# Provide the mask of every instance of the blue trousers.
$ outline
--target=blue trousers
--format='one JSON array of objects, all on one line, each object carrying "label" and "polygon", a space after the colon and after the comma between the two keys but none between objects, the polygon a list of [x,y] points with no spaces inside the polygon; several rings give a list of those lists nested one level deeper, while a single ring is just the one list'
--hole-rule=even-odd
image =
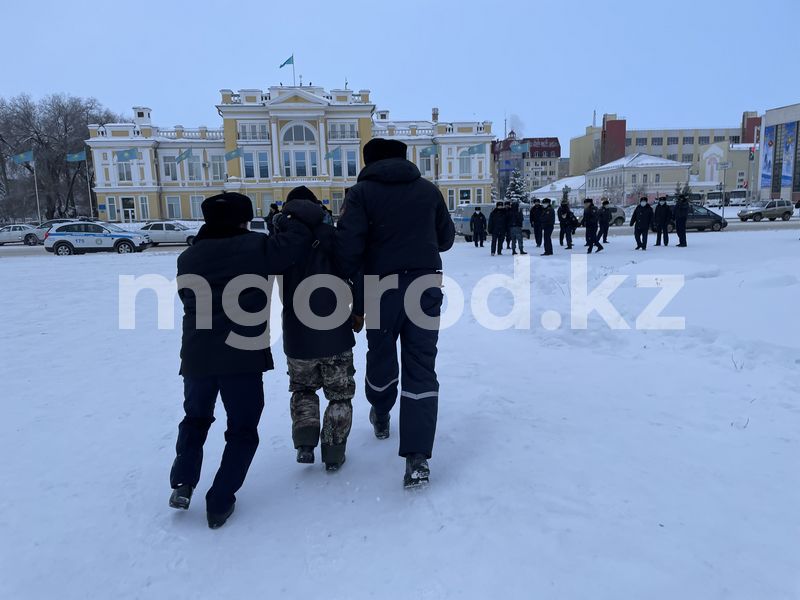
[{"label": "blue trousers", "polygon": [[185,416],[179,426],[175,460],[170,475],[170,481],[173,488],[187,484],[196,487],[200,478],[203,456],[203,447],[210,427],[214,420],[214,411],[217,395],[220,395],[227,414],[226,443],[219,468],[213,483],[206,496],[208,511],[217,514],[225,512],[235,501],[235,494],[242,486],[259,443],[257,428],[264,405],[263,373],[237,374],[196,377],[184,376],[184,406]]},{"label": "blue trousers", "polygon": [[[439,386],[435,370],[437,351],[439,319],[443,297],[440,287],[431,287],[424,291],[418,301],[423,313],[431,319],[436,328],[430,329],[413,322],[405,311],[404,300],[408,288],[419,275],[400,274],[398,289],[385,291],[380,300],[380,329],[368,323],[367,339],[368,346],[365,389],[367,398],[378,416],[388,415],[396,402],[400,385],[400,455],[421,454],[431,457],[437,423]],[[399,338],[400,344],[400,367],[397,358],[397,342]]]}]

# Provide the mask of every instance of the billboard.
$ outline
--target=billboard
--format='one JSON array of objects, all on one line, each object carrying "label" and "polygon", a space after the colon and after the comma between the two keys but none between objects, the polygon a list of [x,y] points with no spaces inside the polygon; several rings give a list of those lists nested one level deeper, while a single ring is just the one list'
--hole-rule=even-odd
[{"label": "billboard", "polygon": [[775,126],[769,126],[764,129],[762,137],[761,168],[761,178],[760,185],[761,189],[770,189],[772,186],[772,180],[775,139]]},{"label": "billboard", "polygon": [[784,142],[781,177],[781,187],[791,187],[792,183],[794,168],[796,146],[797,122],[784,124]]}]

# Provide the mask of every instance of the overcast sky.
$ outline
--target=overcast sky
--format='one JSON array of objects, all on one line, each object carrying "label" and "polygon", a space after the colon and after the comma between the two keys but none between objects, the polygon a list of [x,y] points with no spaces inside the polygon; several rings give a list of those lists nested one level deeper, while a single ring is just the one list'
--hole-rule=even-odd
[{"label": "overcast sky", "polygon": [[371,88],[373,101],[399,119],[429,119],[432,106],[439,106],[442,120],[492,120],[496,134],[502,137],[504,117],[526,136],[559,136],[564,155],[568,155],[569,141],[591,123],[592,113],[614,112],[628,118],[629,128],[738,126],[743,110],[763,110],[800,101],[800,0],[725,0],[613,1],[565,0],[496,2],[491,0],[376,2],[317,1],[267,2],[257,0],[98,2],[65,1],[3,2],[1,97],[25,92],[37,97],[56,92],[95,97],[113,110],[130,114],[132,105],[150,105],[156,125],[220,125],[215,109],[221,88],[262,88],[292,81],[291,69],[277,66],[294,52],[298,77],[327,88],[342,87],[347,77],[351,89]]}]

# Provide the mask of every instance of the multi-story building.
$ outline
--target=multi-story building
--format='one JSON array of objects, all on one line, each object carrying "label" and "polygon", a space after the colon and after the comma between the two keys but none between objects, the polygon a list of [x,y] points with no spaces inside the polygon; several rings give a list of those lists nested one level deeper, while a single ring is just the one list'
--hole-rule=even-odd
[{"label": "multi-story building", "polygon": [[491,122],[440,123],[437,115],[433,121],[391,123],[383,110],[374,123],[375,106],[370,99],[370,91],[341,89],[327,91],[317,86],[274,86],[266,89],[221,90],[221,102],[217,106],[223,127],[187,129],[180,126],[165,130],[152,124],[150,107],[134,107],[133,122],[90,125],[89,145],[95,171],[95,187],[100,217],[114,222],[164,218],[200,219],[202,200],[225,190],[246,193],[253,201],[256,214],[266,214],[272,202],[281,204],[290,190],[300,184],[309,187],[334,213],[338,215],[346,190],[355,183],[362,164],[363,146],[376,135],[402,139],[409,144],[409,158],[419,165],[424,175],[439,186],[451,210],[460,198],[476,201],[489,201],[491,189],[490,148]]},{"label": "multi-story building", "polygon": [[782,199],[796,202],[800,201],[800,146],[797,142],[797,136],[800,125],[800,103],[789,106],[767,110],[763,117],[761,127],[761,150],[759,164],[758,191],[761,199]]},{"label": "multi-story building", "polygon": [[512,129],[506,139],[493,142],[492,150],[495,166],[496,188],[500,199],[504,196],[512,171],[519,170],[523,177],[527,188],[530,191],[558,180],[558,175],[561,151],[560,144],[557,137],[534,138],[518,138]]},{"label": "multi-story building", "polygon": [[[570,156],[571,174],[578,175],[584,169],[591,170],[624,157],[642,154],[659,157],[671,161],[690,164],[690,174],[696,181],[724,183],[726,189],[734,189],[738,186],[749,187],[751,177],[746,161],[742,164],[741,157],[748,153],[741,152],[741,147],[755,144],[756,113],[745,112],[740,127],[695,129],[646,129],[628,130],[626,120],[614,114],[605,114],[601,127],[587,127],[585,134],[570,140]],[[736,162],[727,169],[717,168],[722,163]],[[740,177],[741,171],[745,171],[744,178]]]},{"label": "multi-story building", "polygon": [[640,153],[630,156],[626,156],[601,166],[586,173],[586,197],[597,199],[607,199],[615,204],[622,205],[635,204],[640,198],[645,196],[651,199],[672,194],[679,188],[690,182],[690,162],[681,162]]}]

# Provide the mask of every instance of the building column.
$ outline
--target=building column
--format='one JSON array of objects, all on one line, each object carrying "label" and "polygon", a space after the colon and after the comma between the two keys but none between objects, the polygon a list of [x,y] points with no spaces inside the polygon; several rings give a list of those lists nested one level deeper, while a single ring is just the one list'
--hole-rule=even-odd
[{"label": "building column", "polygon": [[272,172],[274,177],[279,177],[283,176],[282,165],[280,161],[280,155],[278,145],[279,138],[278,134],[277,125],[275,121],[271,119],[270,123],[272,155],[273,159]]},{"label": "building column", "polygon": [[320,172],[321,176],[326,177],[328,176],[328,161],[324,157],[327,152],[327,142],[324,122],[321,118],[318,125],[319,133],[319,141],[320,153],[319,157],[320,163]]}]

